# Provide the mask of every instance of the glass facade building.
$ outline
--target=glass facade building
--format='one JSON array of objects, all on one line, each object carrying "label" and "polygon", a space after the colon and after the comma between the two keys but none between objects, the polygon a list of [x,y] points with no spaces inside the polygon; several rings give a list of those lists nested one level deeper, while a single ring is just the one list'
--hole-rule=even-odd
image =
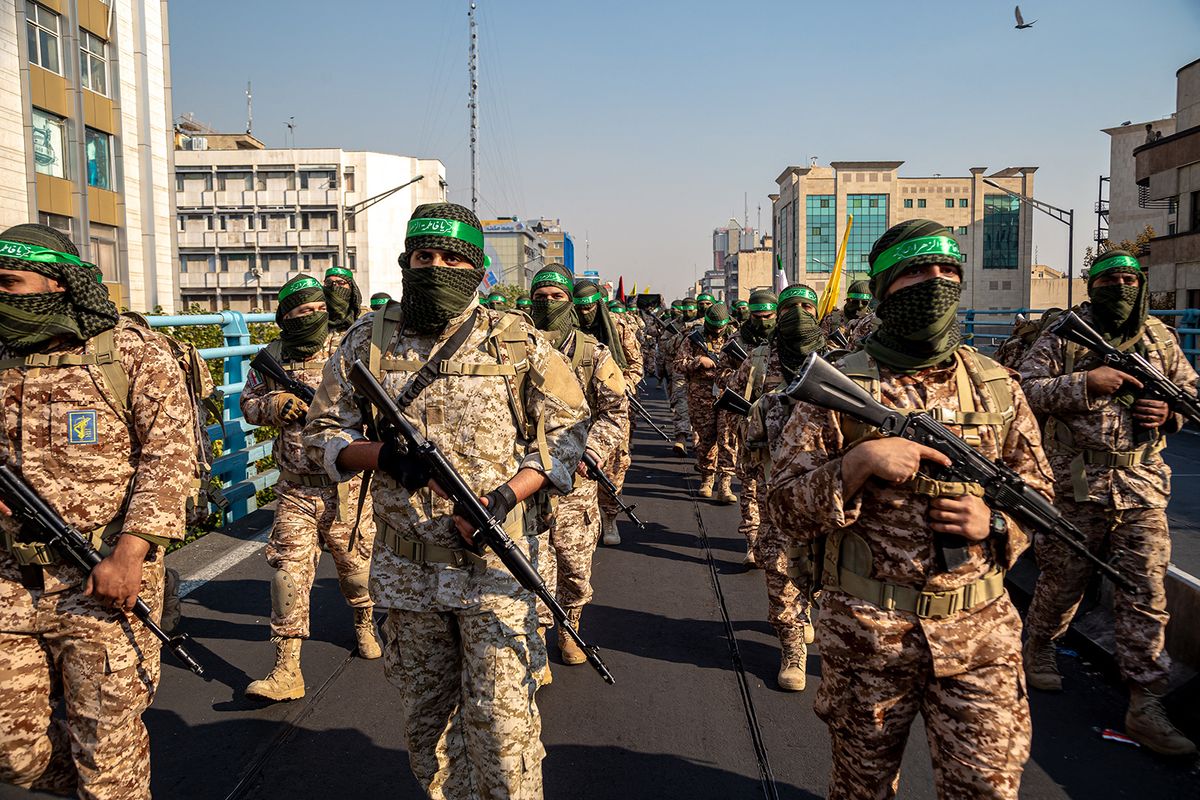
[{"label": "glass facade building", "polygon": [[1016,198],[1002,194],[988,194],[984,199],[983,236],[983,254],[982,269],[1017,269],[1019,260],[1019,243],[1020,203]]},{"label": "glass facade building", "polygon": [[837,218],[836,199],[834,195],[807,195],[806,200],[806,272],[831,272],[836,256],[837,242]]},{"label": "glass facade building", "polygon": [[847,195],[847,213],[854,217],[847,246],[845,269],[846,273],[866,273],[869,267],[868,256],[874,244],[888,228],[888,194],[864,194],[862,195]]}]

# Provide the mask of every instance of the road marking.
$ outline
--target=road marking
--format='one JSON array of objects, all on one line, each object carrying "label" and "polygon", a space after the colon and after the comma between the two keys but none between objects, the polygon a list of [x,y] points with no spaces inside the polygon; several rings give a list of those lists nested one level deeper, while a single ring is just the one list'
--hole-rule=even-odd
[{"label": "road marking", "polygon": [[181,576],[178,594],[181,599],[207,582],[215,578],[263,548],[268,537],[269,529],[266,529],[231,549],[223,556],[215,561],[208,564],[185,578]]}]

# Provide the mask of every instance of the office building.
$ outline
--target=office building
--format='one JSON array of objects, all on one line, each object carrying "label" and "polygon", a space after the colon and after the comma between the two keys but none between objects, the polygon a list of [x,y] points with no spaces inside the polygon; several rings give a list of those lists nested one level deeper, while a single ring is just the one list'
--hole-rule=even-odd
[{"label": "office building", "polygon": [[517,286],[527,289],[538,269],[554,260],[548,257],[549,243],[541,234],[535,231],[533,222],[521,220],[515,217],[502,217],[497,219],[481,220],[485,237],[485,252],[491,259],[490,272],[496,283]]}]

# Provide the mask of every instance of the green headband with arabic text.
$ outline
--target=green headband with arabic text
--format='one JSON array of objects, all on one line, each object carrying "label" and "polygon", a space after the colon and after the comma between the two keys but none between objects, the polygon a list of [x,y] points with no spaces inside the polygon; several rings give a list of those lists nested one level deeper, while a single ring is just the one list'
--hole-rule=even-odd
[{"label": "green headband with arabic text", "polygon": [[[457,221],[437,218],[417,218],[409,220],[406,231],[406,237],[429,236],[438,236],[457,239],[477,247],[482,251],[484,247],[484,236],[482,231],[469,224]],[[484,258],[484,267],[490,266],[491,260],[485,253]]]},{"label": "green headband with arabic text", "polygon": [[957,241],[951,237],[934,235],[913,238],[899,243],[883,251],[870,266],[869,275],[874,276],[889,269],[902,262],[919,256],[940,255],[960,264],[965,261],[965,256],[961,253]]},{"label": "green headband with arabic text", "polygon": [[1137,258],[1123,254],[1105,258],[1103,256],[1092,265],[1088,272],[1089,279],[1114,268],[1125,267],[1131,268],[1140,274],[1142,270],[1140,263]]},{"label": "green headband with arabic text", "polygon": [[796,296],[815,304],[818,302],[818,296],[814,290],[806,286],[797,286],[784,289],[779,296],[779,302],[782,303],[786,300]]},{"label": "green headband with arabic text", "polygon": [[[72,254],[26,243],[0,240],[0,257],[6,257],[36,263],[49,263],[71,265],[97,270],[96,265]],[[97,271],[97,282],[102,283],[104,278]]]}]

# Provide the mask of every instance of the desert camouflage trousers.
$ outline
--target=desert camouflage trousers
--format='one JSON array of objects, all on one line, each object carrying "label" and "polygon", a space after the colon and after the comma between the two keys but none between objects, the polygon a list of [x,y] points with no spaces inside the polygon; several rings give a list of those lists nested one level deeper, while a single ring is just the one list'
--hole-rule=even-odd
[{"label": "desert camouflage trousers", "polygon": [[[82,586],[52,593],[24,588],[14,561],[0,552],[0,709],[0,781],[27,788],[97,800],[132,800],[150,797],[150,742],[142,717],[151,702],[160,677],[159,642],[137,619],[104,606],[82,594]],[[152,610],[154,619],[160,619],[163,590],[162,553],[143,566],[140,596]],[[65,719],[54,712],[61,704]]]},{"label": "desert camouflage trousers", "polygon": [[763,569],[768,598],[768,620],[782,643],[802,641],[805,633],[805,626],[811,624],[809,615],[811,591],[808,577],[789,574],[798,565],[793,555],[802,547],[797,541],[776,529],[765,517],[760,525],[755,554],[758,564]]},{"label": "desert camouflage trousers", "polygon": [[[631,464],[631,450],[632,420],[628,418],[625,422],[624,437],[620,444],[603,464],[603,468],[618,490],[618,495],[622,491],[627,472]],[[606,491],[600,490],[598,494],[598,502],[605,521],[612,520],[619,516],[621,512],[617,503]]]},{"label": "desert camouflage trousers", "polygon": [[[598,483],[585,477],[580,479],[572,493],[558,498],[556,512],[550,526],[550,546],[552,555],[542,559],[555,565],[549,576],[543,571],[543,577],[561,605],[567,609],[586,605],[594,595],[591,584],[592,560],[600,535],[600,515],[597,504]],[[549,625],[553,622],[547,607],[542,615],[543,606],[539,602],[539,614],[542,624]]]},{"label": "desert camouflage trousers", "polygon": [[[1079,503],[1060,495],[1055,504],[1083,531],[1090,550],[1104,557],[1136,585],[1133,595],[1115,587],[1113,607],[1117,661],[1124,679],[1145,687],[1162,686],[1170,675],[1170,660],[1165,648],[1165,630],[1169,618],[1164,584],[1170,559],[1170,537],[1165,508],[1107,509],[1096,503]],[[1035,544],[1040,573],[1024,626],[1030,635],[1052,640],[1064,635],[1077,610],[1094,568],[1054,537],[1038,536]]]},{"label": "desert camouflage trousers", "polygon": [[987,633],[992,659],[953,676],[935,676],[929,649],[920,625],[911,625],[903,635],[875,629],[856,614],[862,602],[835,591],[825,592],[817,639],[822,659],[822,677],[814,705],[815,712],[828,725],[832,747],[832,766],[828,795],[829,800],[872,800],[896,797],[900,766],[911,725],[918,713],[924,718],[938,798],[990,798],[994,800],[1015,800],[1030,747],[1031,727],[1020,656],[1020,619],[1006,596],[993,602],[1006,605],[990,612],[1004,618]]},{"label": "desert camouflage trousers", "polygon": [[724,415],[715,408],[715,399],[712,395],[712,381],[693,380],[688,382],[688,409],[692,427],[697,439],[696,452],[697,468],[702,477],[715,473],[733,475],[735,459],[733,449],[733,443],[727,435],[728,431],[719,425],[719,416]]},{"label": "desert camouflage trousers", "polygon": [[[755,553],[762,523],[762,516],[760,510],[760,488],[764,488],[762,480],[762,467],[747,457],[746,449],[742,446],[738,417],[727,412],[721,412],[721,418],[726,429],[724,435],[731,442],[737,457],[735,463],[735,472],[741,485],[739,500],[740,519],[738,531],[746,539],[748,550]],[[761,498],[765,500],[765,491]]]},{"label": "desert camouflage trousers", "polygon": [[278,507],[266,549],[266,561],[277,571],[272,580],[271,634],[276,637],[307,638],[309,634],[310,595],[322,549],[328,549],[334,560],[342,593],[352,608],[371,608],[372,604],[368,590],[370,558],[375,536],[374,518],[368,502],[356,533],[351,537],[362,478],[356,478],[349,483],[343,522],[339,520],[338,487],[306,487],[284,480],[277,482]]},{"label": "desert camouflage trousers", "polygon": [[671,373],[668,377],[668,394],[672,418],[672,434],[675,441],[682,442],[689,445],[692,435],[692,429],[690,421],[686,377],[680,374]]},{"label": "desert camouflage trousers", "polygon": [[545,644],[535,631],[533,602],[509,605],[516,610],[503,614],[490,610],[447,612],[422,612],[390,609],[382,627],[384,667],[388,680],[399,690],[405,714],[405,738],[412,772],[432,800],[539,800],[543,797],[541,763],[545,753],[541,740],[541,720],[533,695],[538,687],[534,677],[546,664]]}]

